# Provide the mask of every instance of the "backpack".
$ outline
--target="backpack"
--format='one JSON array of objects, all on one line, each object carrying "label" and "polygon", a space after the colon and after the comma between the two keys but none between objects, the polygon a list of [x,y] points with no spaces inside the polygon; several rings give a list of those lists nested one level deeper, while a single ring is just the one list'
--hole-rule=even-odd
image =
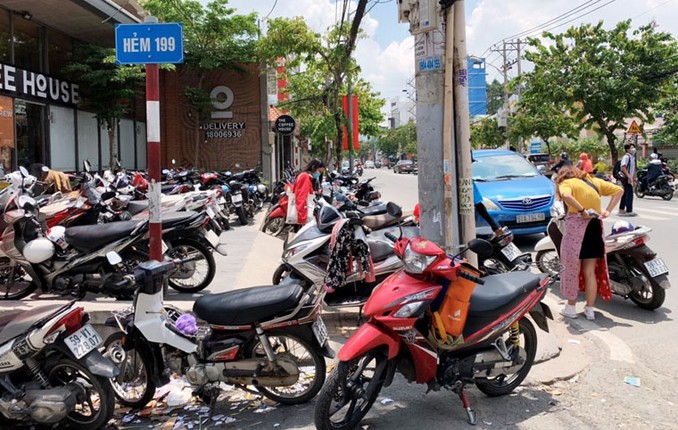
[{"label": "backpack", "polygon": [[621,170],[621,159],[618,159],[615,164],[613,168],[613,177],[620,180],[624,180],[627,178],[626,177]]}]

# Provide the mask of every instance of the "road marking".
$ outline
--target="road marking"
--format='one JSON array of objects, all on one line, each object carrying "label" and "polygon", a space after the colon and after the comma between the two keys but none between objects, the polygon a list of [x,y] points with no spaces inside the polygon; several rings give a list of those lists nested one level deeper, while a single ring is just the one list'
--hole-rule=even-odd
[{"label": "road marking", "polygon": [[576,323],[588,332],[587,333],[595,336],[601,340],[607,346],[610,351],[610,359],[617,361],[621,361],[629,363],[635,363],[632,351],[625,342],[615,335],[614,335],[608,331],[601,331],[603,328],[594,323],[586,320],[583,320]]}]

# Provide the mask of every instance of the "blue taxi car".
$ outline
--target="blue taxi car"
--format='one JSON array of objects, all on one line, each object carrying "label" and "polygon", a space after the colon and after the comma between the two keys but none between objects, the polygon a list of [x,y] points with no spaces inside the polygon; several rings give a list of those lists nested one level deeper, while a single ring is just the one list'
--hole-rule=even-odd
[{"label": "blue taxi car", "polygon": [[[483,203],[486,207],[490,215],[502,225],[507,227],[516,235],[523,235],[539,233],[544,233],[550,219],[550,209],[555,199],[555,185],[550,179],[543,175],[519,153],[507,150],[474,150],[473,155],[472,171],[473,179],[483,197]],[[484,224],[481,218],[476,217],[476,223],[480,226]]]}]

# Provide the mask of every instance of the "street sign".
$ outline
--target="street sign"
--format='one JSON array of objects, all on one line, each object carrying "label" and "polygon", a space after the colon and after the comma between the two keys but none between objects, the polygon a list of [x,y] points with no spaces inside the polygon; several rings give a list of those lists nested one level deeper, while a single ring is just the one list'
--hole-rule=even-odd
[{"label": "street sign", "polygon": [[142,24],[116,24],[115,28],[116,48],[116,64],[158,64],[183,63],[183,40],[182,33],[183,27],[181,23],[146,23]]},{"label": "street sign", "polygon": [[633,134],[637,134],[641,133],[641,130],[639,126],[636,122],[634,119],[628,129],[627,133]]},{"label": "street sign", "polygon": [[275,124],[275,128],[276,132],[282,135],[291,135],[294,131],[296,125],[295,121],[291,116],[287,115],[281,115],[276,119]]}]

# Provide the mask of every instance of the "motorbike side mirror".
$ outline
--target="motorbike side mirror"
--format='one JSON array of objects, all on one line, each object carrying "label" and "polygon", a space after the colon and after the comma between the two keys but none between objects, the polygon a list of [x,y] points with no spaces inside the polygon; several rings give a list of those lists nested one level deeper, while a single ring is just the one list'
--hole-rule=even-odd
[{"label": "motorbike side mirror", "polygon": [[91,164],[89,160],[85,160],[83,163],[84,170],[89,173],[90,171],[91,173]]},{"label": "motorbike side mirror", "polygon": [[172,159],[171,162],[173,166],[176,165],[176,160],[174,159]]},{"label": "motorbike side mirror", "polygon": [[491,255],[493,251],[493,246],[489,241],[482,239],[472,239],[468,244],[468,248],[479,256],[483,257],[487,257]]},{"label": "motorbike side mirror", "polygon": [[25,178],[29,176],[29,172],[27,170],[24,166],[20,166],[19,169],[19,170],[21,174],[22,178]]},{"label": "motorbike side mirror", "polygon": [[24,195],[23,195],[19,197],[18,202],[18,206],[28,212],[32,212],[35,210],[36,206],[36,201],[31,197]]},{"label": "motorbike side mirror", "polygon": [[106,258],[110,265],[112,266],[116,266],[121,263],[122,263],[122,259],[120,255],[116,252],[115,251],[111,251],[106,254]]},{"label": "motorbike side mirror", "polygon": [[115,197],[116,193],[116,192],[111,191],[107,191],[101,195],[101,199],[103,200],[107,200],[112,198]]},{"label": "motorbike side mirror", "polygon": [[401,207],[397,205],[398,204],[392,202],[388,202],[386,206],[387,212],[390,216],[397,218],[400,218],[402,215],[402,211]]},{"label": "motorbike side mirror", "polygon": [[168,175],[170,173],[169,169],[162,169],[162,172],[161,173],[165,175]]}]

